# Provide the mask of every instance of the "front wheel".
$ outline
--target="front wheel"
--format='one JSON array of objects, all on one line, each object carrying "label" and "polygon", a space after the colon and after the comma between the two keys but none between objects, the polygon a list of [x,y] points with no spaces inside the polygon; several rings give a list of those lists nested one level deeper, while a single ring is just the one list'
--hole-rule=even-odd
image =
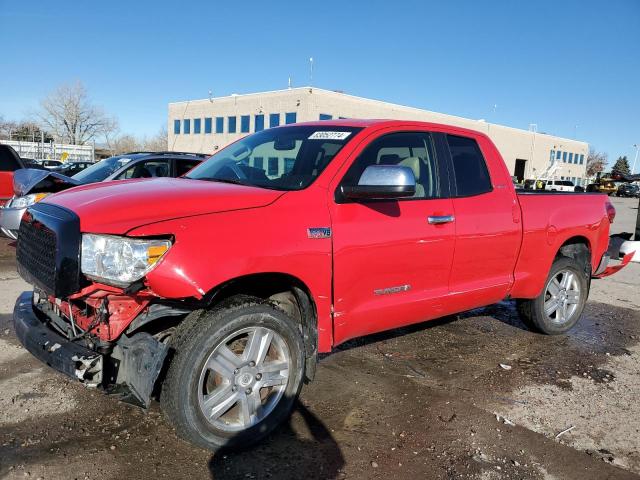
[{"label": "front wheel", "polygon": [[224,447],[245,447],[257,442],[267,435],[288,416],[301,388],[304,371],[304,347],[302,337],[293,319],[271,305],[258,299],[243,297],[213,311],[194,313],[194,317],[186,319],[184,331],[177,333],[174,346],[175,352],[163,385],[161,399],[163,410],[180,436],[193,443],[212,450]]},{"label": "front wheel", "polygon": [[542,293],[535,299],[518,301],[518,310],[523,321],[528,327],[539,332],[551,335],[563,334],[572,328],[578,321],[583,311],[588,296],[589,286],[589,275],[585,270],[584,266],[571,257],[559,257],[553,263]]}]

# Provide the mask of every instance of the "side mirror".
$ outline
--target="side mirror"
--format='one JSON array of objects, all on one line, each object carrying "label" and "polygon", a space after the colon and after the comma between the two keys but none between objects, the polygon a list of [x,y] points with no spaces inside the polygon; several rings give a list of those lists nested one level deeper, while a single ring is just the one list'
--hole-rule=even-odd
[{"label": "side mirror", "polygon": [[353,186],[342,186],[342,192],[344,196],[350,199],[391,199],[414,196],[416,189],[416,180],[412,169],[408,167],[395,165],[370,165],[365,169],[360,178],[357,185]]}]

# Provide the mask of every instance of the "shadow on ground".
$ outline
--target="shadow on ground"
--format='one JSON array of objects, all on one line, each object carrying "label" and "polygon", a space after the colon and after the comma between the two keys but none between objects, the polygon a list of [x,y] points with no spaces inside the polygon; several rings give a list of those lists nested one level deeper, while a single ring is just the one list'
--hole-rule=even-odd
[{"label": "shadow on ground", "polygon": [[[253,449],[239,452],[219,452],[213,455],[208,464],[212,478],[219,479],[273,478],[282,479],[332,479],[337,477],[344,465],[345,461],[337,442],[327,427],[305,406],[298,401],[293,414],[288,422],[281,427],[264,442]],[[281,454],[287,452],[286,457]]]}]

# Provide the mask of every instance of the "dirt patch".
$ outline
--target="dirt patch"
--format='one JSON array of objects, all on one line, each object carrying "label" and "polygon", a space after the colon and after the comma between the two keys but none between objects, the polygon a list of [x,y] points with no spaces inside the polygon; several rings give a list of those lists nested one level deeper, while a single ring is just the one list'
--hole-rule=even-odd
[{"label": "dirt patch", "polygon": [[[640,472],[640,454],[638,440],[640,436],[640,404],[637,400],[640,396],[640,346],[636,345],[630,349],[628,354],[612,357],[606,362],[608,370],[595,370],[599,372],[609,372],[603,378],[586,372],[581,376],[574,376],[569,379],[570,388],[560,388],[554,385],[528,386],[513,393],[513,397],[520,402],[503,411],[510,419],[534,431],[541,433],[550,438],[554,437],[563,430],[572,429],[561,436],[561,442],[635,472]],[[599,384],[603,382],[607,385],[605,389]]]}]

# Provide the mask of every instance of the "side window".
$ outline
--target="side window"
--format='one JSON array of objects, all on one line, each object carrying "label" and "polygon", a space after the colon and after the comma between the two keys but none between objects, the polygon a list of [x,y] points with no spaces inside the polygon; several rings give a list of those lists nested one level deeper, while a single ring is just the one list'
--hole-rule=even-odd
[{"label": "side window", "polygon": [[416,192],[412,198],[420,199],[429,198],[439,198],[441,194],[439,171],[431,135],[423,132],[403,132],[383,136],[375,140],[365,148],[349,169],[342,181],[342,185],[356,185],[365,168],[371,165],[398,165],[410,167],[413,171],[416,181]]},{"label": "side window", "polygon": [[452,159],[457,196],[472,196],[482,194],[492,190],[490,178],[483,155],[477,143],[474,139],[465,137],[451,135],[447,135],[447,141]]},{"label": "side window", "polygon": [[[182,160],[176,159],[176,176],[180,177],[185,174],[200,163],[200,161],[194,160]],[[163,176],[169,176],[168,175]]]},{"label": "side window", "polygon": [[117,179],[149,178],[154,177],[166,177],[170,175],[168,161],[166,160],[150,160],[137,163],[128,168],[117,177]]}]

